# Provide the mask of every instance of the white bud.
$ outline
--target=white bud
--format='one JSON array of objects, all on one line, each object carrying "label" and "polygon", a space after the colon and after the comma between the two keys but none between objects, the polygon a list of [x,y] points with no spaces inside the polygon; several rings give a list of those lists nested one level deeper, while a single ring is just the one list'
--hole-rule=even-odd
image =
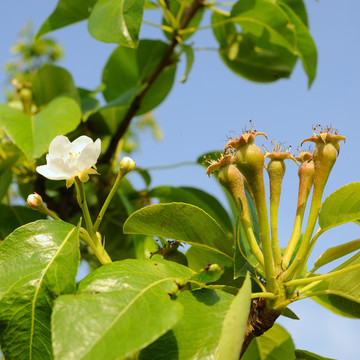
[{"label": "white bud", "polygon": [[39,194],[35,193],[34,194],[30,194],[27,199],[27,203],[33,208],[37,208],[44,203],[42,198]]},{"label": "white bud", "polygon": [[135,166],[136,166],[136,162],[132,159],[129,157],[125,157],[121,160],[120,165],[120,172],[124,173],[125,174],[133,170],[134,170]]}]

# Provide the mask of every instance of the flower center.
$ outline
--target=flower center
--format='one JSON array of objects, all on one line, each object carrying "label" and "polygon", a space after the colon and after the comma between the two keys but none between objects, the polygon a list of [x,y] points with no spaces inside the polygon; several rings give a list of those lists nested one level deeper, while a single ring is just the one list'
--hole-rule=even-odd
[{"label": "flower center", "polygon": [[80,154],[80,152],[77,153],[69,152],[69,156],[74,158],[78,158],[78,157]]}]

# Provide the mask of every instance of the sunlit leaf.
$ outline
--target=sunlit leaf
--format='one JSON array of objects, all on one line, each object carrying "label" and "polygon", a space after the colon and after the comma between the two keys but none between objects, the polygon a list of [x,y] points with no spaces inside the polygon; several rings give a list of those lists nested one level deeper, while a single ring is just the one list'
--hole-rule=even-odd
[{"label": "sunlit leaf", "polygon": [[334,227],[347,222],[351,222],[360,219],[360,182],[355,182],[344,186],[334,192],[326,198],[322,205],[319,217],[319,224],[323,231],[324,230]]},{"label": "sunlit leaf", "polygon": [[102,358],[107,360],[124,358],[147,346],[171,328],[182,317],[183,309],[181,304],[172,300],[169,294],[178,291],[178,282],[185,281],[194,274],[190,269],[172,262],[156,262],[149,260],[128,260],[120,262],[116,262],[98,269],[93,272],[81,281],[79,285],[78,294],[59,297],[55,305],[53,317],[53,346],[55,358],[69,360]]},{"label": "sunlit leaf", "polygon": [[[321,283],[310,290],[313,293],[321,292],[324,294],[320,294],[316,297],[311,298],[315,300],[330,310],[343,316],[356,318],[360,318],[360,283],[358,280],[360,276],[360,270],[359,269],[322,281]],[[351,266],[360,264],[360,253],[357,254],[333,270],[334,271],[343,269]]]},{"label": "sunlit leaf", "polygon": [[75,292],[75,279],[79,262],[79,244],[77,228],[61,221],[39,220],[39,221],[25,225],[17,229],[0,244],[0,261],[2,270],[0,274],[0,335],[1,349],[7,359],[52,359],[50,319],[53,303],[56,297],[62,294]]},{"label": "sunlit leaf", "polygon": [[215,359],[220,360],[224,359],[233,360],[238,360],[240,356],[250,309],[251,298],[251,283],[249,275],[247,275],[242,287],[234,298],[226,314],[223,324],[218,348]]},{"label": "sunlit leaf", "polygon": [[33,115],[29,115],[5,105],[0,104],[0,125],[9,137],[29,159],[37,158],[44,154],[48,149],[50,143],[55,136],[66,134],[71,131],[76,129],[81,120],[81,114],[79,106],[73,99],[65,97],[57,97],[50,102],[43,110]]},{"label": "sunlit leaf", "polygon": [[95,4],[97,0],[59,0],[56,8],[46,21],[42,25],[36,36],[40,36],[47,33],[86,19],[90,15],[92,8]]},{"label": "sunlit leaf", "polygon": [[88,28],[91,35],[98,40],[109,43],[115,43],[132,48],[136,48],[139,41],[139,35],[144,7],[145,0],[98,0],[95,5],[92,11],[89,19]]},{"label": "sunlit leaf", "polygon": [[146,206],[132,214],[127,220],[124,225],[124,233],[130,233],[160,236],[194,245],[200,246],[232,258],[232,242],[213,218],[200,208],[189,204],[181,203],[171,203],[169,204],[162,204]]},{"label": "sunlit leaf", "polygon": [[277,324],[275,324],[272,328],[259,337],[257,337],[253,340],[241,360],[252,360],[256,359],[261,360],[287,360],[295,358],[295,347],[290,335],[284,328]]},{"label": "sunlit leaf", "polygon": [[193,291],[185,291],[178,294],[175,301],[183,305],[184,311],[183,318],[167,333],[140,353],[139,360],[190,360],[213,359],[218,345],[221,331],[225,316],[234,297],[231,295],[218,290],[201,289]]}]

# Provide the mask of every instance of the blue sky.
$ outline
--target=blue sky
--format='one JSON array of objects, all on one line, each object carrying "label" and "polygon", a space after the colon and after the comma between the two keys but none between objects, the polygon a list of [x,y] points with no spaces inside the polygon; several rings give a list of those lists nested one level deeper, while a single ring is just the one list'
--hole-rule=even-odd
[{"label": "blue sky", "polygon": [[[239,133],[251,117],[258,125],[258,130],[266,132],[269,138],[283,142],[295,149],[303,139],[309,137],[313,124],[334,125],[346,138],[346,143],[341,145],[340,155],[331,175],[325,192],[325,196],[341,186],[360,179],[359,157],[360,115],[359,105],[360,85],[360,68],[358,64],[360,52],[358,21],[360,2],[351,0],[345,2],[332,0],[320,2],[307,0],[306,3],[309,17],[310,29],[318,49],[318,75],[309,91],[307,87],[307,79],[299,61],[290,80],[283,80],[270,84],[255,84],[240,78],[225,67],[216,52],[206,51],[196,52],[194,65],[186,84],[179,84],[184,72],[184,61],[178,68],[176,83],[168,98],[156,109],[155,114],[164,133],[164,140],[158,144],[148,134],[141,137],[141,149],[134,157],[139,167],[144,168],[194,160],[202,153],[223,148],[227,135],[232,131]],[[301,321],[279,320],[291,333],[297,347],[338,359],[354,360],[359,358],[358,337],[360,330],[360,321],[338,317],[310,300],[295,303],[292,308],[300,317]],[[91,38],[86,29],[86,21],[50,34],[65,48],[65,58],[60,64],[72,73],[77,86],[93,89],[100,84],[102,69],[108,57],[116,46],[99,42]],[[36,30],[57,5],[55,0],[15,0],[0,2],[0,65],[10,58],[9,49],[16,40],[17,34],[27,21],[31,19]],[[214,180],[206,176],[202,167],[188,166],[170,170],[152,172],[153,185],[193,186],[201,188],[223,199],[221,193]],[[291,232],[296,203],[297,183],[297,165],[289,163],[285,180],[280,211],[279,235],[284,245]],[[359,228],[350,224],[330,231],[318,240],[312,260],[324,251],[326,247],[359,238]],[[216,47],[211,31],[207,29],[192,39],[198,47]],[[141,37],[163,38],[161,31],[144,24]],[[0,84],[6,76],[0,72]]]}]

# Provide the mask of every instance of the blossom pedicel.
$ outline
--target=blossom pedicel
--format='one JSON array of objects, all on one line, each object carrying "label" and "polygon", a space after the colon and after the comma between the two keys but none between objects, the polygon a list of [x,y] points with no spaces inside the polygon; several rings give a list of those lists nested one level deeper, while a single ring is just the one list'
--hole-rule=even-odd
[{"label": "blossom pedicel", "polygon": [[37,166],[36,171],[45,177],[52,180],[66,180],[66,188],[70,188],[73,184],[77,175],[82,182],[86,182],[89,178],[89,174],[98,174],[95,167],[96,163],[101,151],[101,140],[97,139],[95,142],[90,138],[86,136],[81,136],[72,142],[65,136],[60,135],[54,138],[49,147],[49,154],[46,155],[47,165]]}]

